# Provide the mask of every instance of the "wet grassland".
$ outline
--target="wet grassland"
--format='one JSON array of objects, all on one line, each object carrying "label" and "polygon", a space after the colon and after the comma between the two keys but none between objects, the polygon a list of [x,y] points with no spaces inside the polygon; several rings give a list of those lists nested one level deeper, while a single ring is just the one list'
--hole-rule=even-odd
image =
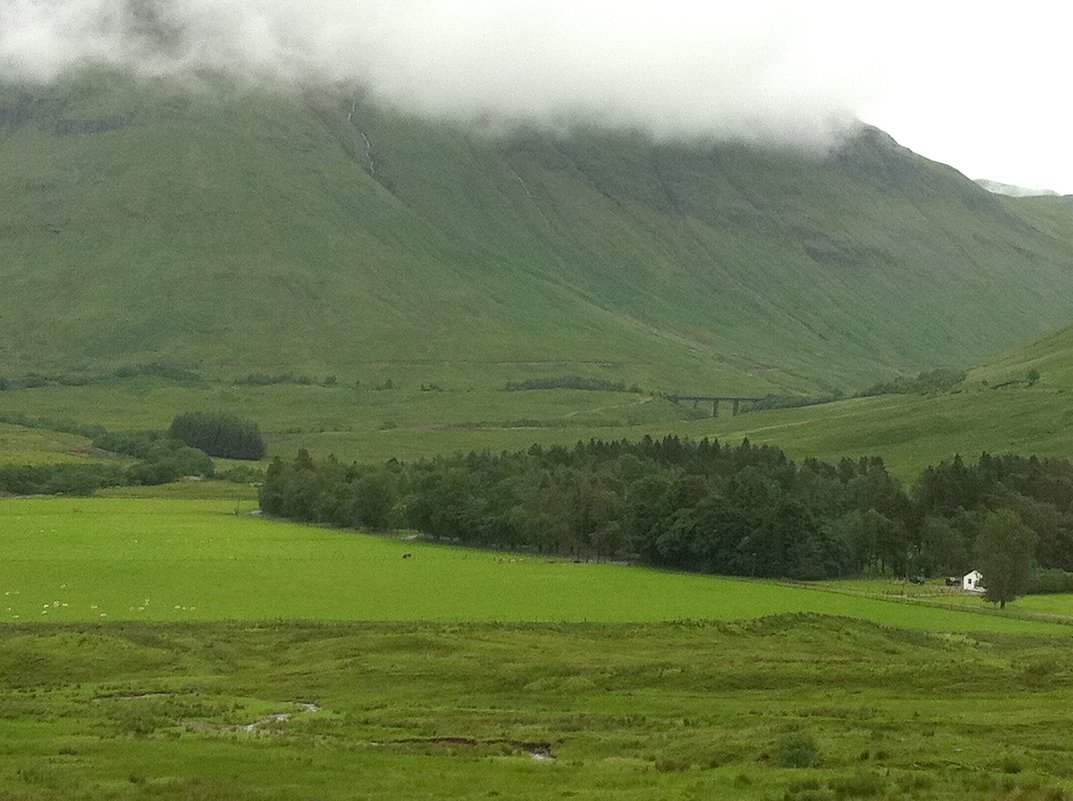
[{"label": "wet grassland", "polygon": [[1060,799],[1073,785],[1073,685],[1068,636],[916,632],[845,618],[789,613],[749,621],[634,624],[356,623],[142,623],[6,626],[0,630],[0,796],[11,799],[252,799],[702,799],[943,799],[965,795],[985,799]]}]

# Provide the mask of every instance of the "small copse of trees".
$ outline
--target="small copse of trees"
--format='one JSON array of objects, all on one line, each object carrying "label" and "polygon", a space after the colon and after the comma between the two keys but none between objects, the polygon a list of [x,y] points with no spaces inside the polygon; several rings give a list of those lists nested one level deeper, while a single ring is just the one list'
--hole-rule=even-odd
[{"label": "small copse of trees", "polygon": [[266,447],[257,423],[251,420],[224,413],[189,412],[178,415],[173,421],[168,432],[169,437],[203,451],[211,456],[245,460],[258,460],[264,458]]},{"label": "small copse of trees", "polygon": [[162,484],[187,476],[213,477],[215,470],[213,460],[202,450],[188,445],[161,432],[151,431],[105,433],[93,439],[93,446],[99,449],[131,456],[141,460],[141,464],[134,466],[128,472],[131,484]]}]

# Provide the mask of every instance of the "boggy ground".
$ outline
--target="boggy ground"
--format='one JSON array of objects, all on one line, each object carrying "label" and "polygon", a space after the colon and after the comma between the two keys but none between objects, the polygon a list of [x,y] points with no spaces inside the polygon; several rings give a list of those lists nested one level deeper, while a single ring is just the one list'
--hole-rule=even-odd
[{"label": "boggy ground", "polygon": [[1062,799],[1073,786],[1073,676],[1066,638],[923,633],[816,615],[783,615],[738,623],[622,625],[376,624],[56,624],[0,628],[0,797],[20,801],[160,799],[167,801],[362,799],[848,799]]}]

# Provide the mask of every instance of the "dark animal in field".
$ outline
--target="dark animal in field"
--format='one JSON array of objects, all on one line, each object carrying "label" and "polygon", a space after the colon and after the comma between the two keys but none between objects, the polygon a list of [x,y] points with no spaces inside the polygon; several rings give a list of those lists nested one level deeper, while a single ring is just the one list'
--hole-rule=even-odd
[{"label": "dark animal in field", "polygon": [[413,556],[413,554],[409,552],[402,554],[402,559],[411,559]]}]

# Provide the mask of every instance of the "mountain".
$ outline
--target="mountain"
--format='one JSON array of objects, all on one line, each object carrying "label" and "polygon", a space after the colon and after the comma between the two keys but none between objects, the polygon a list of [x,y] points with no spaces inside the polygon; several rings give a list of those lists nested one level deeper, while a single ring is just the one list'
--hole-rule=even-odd
[{"label": "mountain", "polygon": [[727,143],[656,141],[636,131],[475,128],[410,116],[343,89],[269,93],[234,88],[217,81],[143,81],[98,71],[43,87],[0,88],[0,277],[7,301],[0,310],[0,374],[95,371],[164,358],[216,375],[295,371],[358,378],[368,366],[423,364],[430,379],[443,370],[476,384],[509,370],[611,375],[657,388],[730,393],[813,392],[861,386],[887,374],[974,363],[1065,323],[1073,281],[1073,212],[992,195],[954,170],[914,155],[877,129],[866,128],[827,155]]}]

